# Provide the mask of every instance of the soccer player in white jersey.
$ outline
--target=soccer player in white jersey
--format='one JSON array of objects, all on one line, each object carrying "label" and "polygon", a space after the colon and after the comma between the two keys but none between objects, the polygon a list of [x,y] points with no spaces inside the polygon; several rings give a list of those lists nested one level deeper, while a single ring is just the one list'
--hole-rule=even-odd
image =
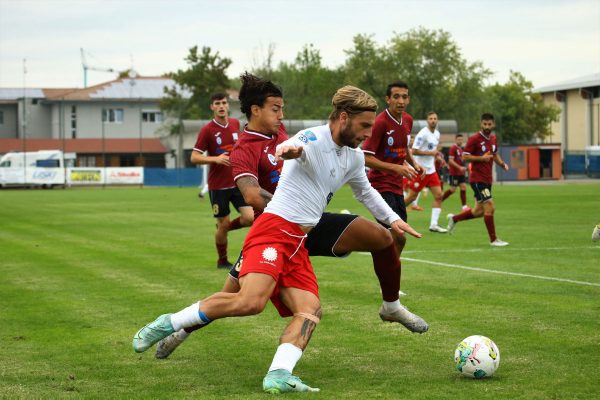
[{"label": "soccer player in white jersey", "polygon": [[440,132],[436,129],[438,121],[437,113],[432,111],[427,114],[427,127],[424,127],[416,136],[412,148],[412,153],[416,162],[424,167],[426,171],[425,176],[419,176],[413,180],[409,180],[409,185],[408,194],[405,200],[405,204],[410,204],[425,187],[429,187],[433,197],[431,217],[429,230],[432,232],[447,233],[446,229],[439,226],[438,223],[441,212],[442,197],[441,182],[435,168],[435,158],[437,153],[440,140]]},{"label": "soccer player in white jersey", "polygon": [[[422,236],[398,217],[370,185],[366,176],[363,153],[356,147],[369,136],[374,121],[377,104],[371,96],[357,88],[347,86],[338,90],[332,100],[333,110],[326,125],[302,131],[294,137],[277,146],[276,156],[288,160],[284,164],[278,188],[263,214],[257,218],[245,240],[239,281],[241,289],[236,293],[216,293],[174,314],[165,314],[138,331],[134,337],[133,344],[135,352],[143,352],[160,340],[177,330],[190,326],[205,325],[216,319],[261,313],[270,298],[282,317],[293,316],[280,338],[280,343],[268,373],[263,382],[263,389],[270,393],[297,391],[319,391],[305,384],[292,373],[322,315],[316,278],[303,243],[308,233],[318,222],[328,202],[336,191],[347,182],[355,195],[378,220],[384,221],[398,234],[408,233],[416,237]],[[270,98],[271,108],[280,110],[284,104],[281,98]],[[391,310],[402,307],[398,300],[392,304],[382,304],[382,310]]]}]

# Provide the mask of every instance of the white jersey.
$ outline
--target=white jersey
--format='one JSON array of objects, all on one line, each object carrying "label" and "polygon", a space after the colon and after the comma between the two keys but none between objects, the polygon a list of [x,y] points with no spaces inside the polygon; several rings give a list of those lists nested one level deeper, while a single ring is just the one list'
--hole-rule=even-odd
[{"label": "white jersey", "polygon": [[[429,151],[436,150],[440,141],[440,132],[436,129],[432,133],[427,126],[419,131],[415,138],[412,148],[424,151]],[[427,175],[436,172],[435,165],[435,156],[413,155],[414,160],[425,168]]]},{"label": "white jersey", "polygon": [[372,188],[366,176],[364,156],[361,150],[335,144],[328,124],[301,131],[293,137],[278,145],[303,147],[303,152],[299,158],[285,161],[282,170],[277,189],[264,211],[279,216],[291,222],[306,226],[316,226],[334,193],[346,183],[350,185],[355,196],[379,220],[390,224],[400,218],[387,204],[376,190]]}]

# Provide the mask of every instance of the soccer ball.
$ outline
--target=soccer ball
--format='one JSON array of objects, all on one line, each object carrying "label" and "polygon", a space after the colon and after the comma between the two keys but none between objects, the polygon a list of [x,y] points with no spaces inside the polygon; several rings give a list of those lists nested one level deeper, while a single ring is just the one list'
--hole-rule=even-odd
[{"label": "soccer ball", "polygon": [[344,209],[340,210],[340,213],[343,214],[351,214],[351,212],[350,211],[346,209]]},{"label": "soccer ball", "polygon": [[454,358],[457,370],[467,377],[478,379],[486,377],[491,377],[498,368],[500,361],[500,353],[498,348],[492,340],[482,335],[474,335],[466,338],[457,346],[454,354]]}]

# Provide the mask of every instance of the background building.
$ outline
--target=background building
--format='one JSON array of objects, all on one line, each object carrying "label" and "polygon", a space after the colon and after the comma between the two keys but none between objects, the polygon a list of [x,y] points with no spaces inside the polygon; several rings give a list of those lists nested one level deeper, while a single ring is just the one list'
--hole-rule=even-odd
[{"label": "background building", "polygon": [[586,173],[591,174],[600,173],[600,157],[596,156],[596,146],[600,146],[600,72],[552,85],[535,89],[534,92],[542,94],[546,103],[558,106],[561,110],[559,121],[551,124],[552,135],[546,139],[546,143],[560,143],[562,148],[564,174],[575,173]]}]

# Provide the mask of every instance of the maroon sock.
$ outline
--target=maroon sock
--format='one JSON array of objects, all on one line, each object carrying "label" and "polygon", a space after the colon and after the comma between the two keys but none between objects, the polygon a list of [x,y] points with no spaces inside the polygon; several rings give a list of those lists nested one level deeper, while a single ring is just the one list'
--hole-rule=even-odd
[{"label": "maroon sock", "polygon": [[379,281],[382,292],[383,301],[393,302],[399,299],[400,282],[401,272],[401,265],[396,247],[392,244],[386,248],[376,251],[371,252],[375,271]]},{"label": "maroon sock", "polygon": [[227,243],[223,244],[220,244],[216,243],[217,253],[218,251],[219,262],[222,262],[227,261]]},{"label": "maroon sock", "polygon": [[231,221],[228,229],[229,231],[236,230],[242,228],[242,225],[240,221],[240,217],[238,217]]},{"label": "maroon sock", "polygon": [[494,219],[493,215],[484,215],[484,221],[490,238],[490,242],[491,242],[495,241],[497,237],[496,238]]},{"label": "maroon sock", "polygon": [[466,190],[460,190],[460,197],[462,205],[463,206],[467,205],[466,204]]},{"label": "maroon sock", "polygon": [[449,190],[446,190],[443,194],[442,201],[443,201],[451,195],[454,193],[450,191],[452,190],[447,189]]},{"label": "maroon sock", "polygon": [[468,209],[453,217],[454,222],[458,222],[460,221],[467,220],[475,218],[475,217],[473,214],[471,209]]}]

